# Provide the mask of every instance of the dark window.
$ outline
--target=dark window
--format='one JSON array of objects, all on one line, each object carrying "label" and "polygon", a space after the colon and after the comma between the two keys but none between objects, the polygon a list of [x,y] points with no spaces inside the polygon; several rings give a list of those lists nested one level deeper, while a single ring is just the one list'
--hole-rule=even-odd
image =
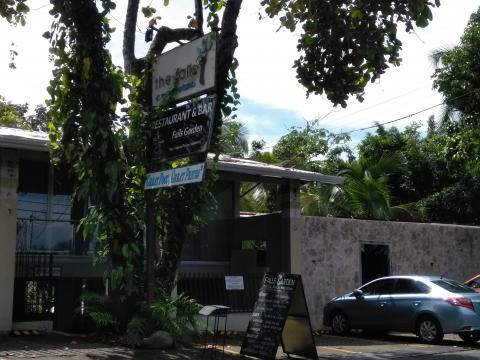
[{"label": "dark window", "polygon": [[364,286],[361,289],[364,295],[382,295],[389,294],[393,291],[394,280],[390,279],[382,279],[384,280],[379,280]]},{"label": "dark window", "polygon": [[[18,251],[71,251],[73,242],[76,235],[75,229],[76,224],[71,222],[71,188],[66,171],[55,169],[53,179],[48,179],[52,174],[48,161],[40,161],[21,159],[19,163],[19,180],[17,200],[17,237],[16,246]],[[52,189],[50,184],[54,185]]]},{"label": "dark window", "polygon": [[18,193],[31,193],[48,194],[48,177],[49,167],[48,162],[35,161],[29,160],[20,160],[19,165],[19,182]]},{"label": "dark window", "polygon": [[415,294],[428,293],[430,292],[430,288],[426,285],[418,281],[416,281],[412,279],[397,279],[395,286],[394,294]]},{"label": "dark window", "polygon": [[468,286],[474,288],[480,288],[480,278],[475,278],[477,279],[472,280],[466,284]]},{"label": "dark window", "polygon": [[415,281],[415,283],[419,290],[419,293],[426,294],[430,293],[431,292],[431,288],[427,285],[421,282],[417,281]]},{"label": "dark window", "polygon": [[264,267],[266,266],[267,256],[267,250],[266,252],[267,245],[266,241],[258,240],[242,240],[242,250],[252,250],[256,251],[256,266],[260,267]]},{"label": "dark window", "polygon": [[439,280],[435,280],[431,282],[439,286],[448,291],[455,293],[475,293],[475,290],[465,285],[455,281],[447,279],[443,279]]},{"label": "dark window", "polygon": [[70,176],[66,166],[56,166],[54,169],[54,173],[53,177],[54,183],[54,195],[71,195],[73,192],[73,180]]}]

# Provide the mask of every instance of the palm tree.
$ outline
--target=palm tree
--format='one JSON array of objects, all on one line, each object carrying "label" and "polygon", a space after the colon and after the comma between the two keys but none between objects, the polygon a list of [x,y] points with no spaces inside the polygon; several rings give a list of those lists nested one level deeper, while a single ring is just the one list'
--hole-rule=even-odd
[{"label": "palm tree", "polygon": [[219,143],[220,153],[233,156],[240,157],[245,157],[248,153],[249,149],[247,136],[249,131],[243,122],[230,118],[228,118],[223,121]]},{"label": "palm tree", "polygon": [[308,184],[301,188],[300,199],[301,197],[301,210],[303,215],[308,216],[339,217],[344,217],[348,216],[348,212],[344,211],[345,207],[340,204],[342,198],[336,196],[336,193],[339,187],[323,184],[318,185]]},{"label": "palm tree", "polygon": [[[436,73],[440,72],[443,66],[442,59],[447,55],[455,49],[451,47],[439,47],[441,48],[434,49],[430,52],[429,59],[433,66]],[[460,114],[458,110],[450,104],[445,101],[442,107],[442,111],[440,117],[440,122],[444,123],[451,119],[455,121],[460,118]],[[435,84],[433,88],[436,88]]]},{"label": "palm tree", "polygon": [[390,204],[390,190],[388,184],[389,176],[400,175],[405,169],[403,158],[397,153],[385,153],[377,160],[362,158],[353,161],[347,164],[344,169],[339,172],[340,175],[345,177],[345,182],[342,187],[337,187],[332,190],[331,201],[337,205],[339,212],[350,213],[351,216],[358,218],[385,220],[403,218],[409,215],[409,205],[403,205],[392,207]]}]

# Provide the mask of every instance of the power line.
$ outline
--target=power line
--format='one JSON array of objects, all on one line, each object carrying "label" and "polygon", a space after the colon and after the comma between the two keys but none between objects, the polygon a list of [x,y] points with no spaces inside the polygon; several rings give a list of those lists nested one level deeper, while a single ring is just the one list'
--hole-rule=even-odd
[{"label": "power line", "polygon": [[[118,23],[124,27],[125,27],[125,24],[120,21],[111,14],[109,14],[110,17]],[[137,28],[136,32],[141,34],[145,34],[146,33],[142,32],[138,26],[138,25],[136,26]]]},{"label": "power line", "polygon": [[[359,110],[352,113],[347,116],[341,117],[334,120],[332,121],[338,121],[357,114],[373,108],[390,102],[408,95],[412,94],[417,91],[426,88],[426,86],[422,86],[420,87],[419,87],[391,98],[385,100]],[[334,109],[321,119],[322,120],[332,113]]]},{"label": "power line", "polygon": [[[358,129],[355,129],[350,131],[338,133],[337,135],[348,135],[355,132],[362,131],[370,129],[400,121],[414,116],[432,109],[442,105],[446,105],[446,100],[444,100],[444,101],[438,104],[431,106],[410,114],[385,122],[376,124],[371,126]],[[463,94],[453,98],[449,99],[450,101],[458,99],[471,94],[474,91],[470,91],[470,92]]]},{"label": "power line", "polygon": [[421,110],[396,119],[381,123],[378,123],[374,125],[368,127],[357,129],[352,130],[347,132],[342,132],[336,135],[346,135],[350,134],[354,132],[362,131],[374,128],[388,124],[403,120],[419,114],[432,109],[439,106],[444,105],[444,102],[437,104]]},{"label": "power line", "polygon": [[41,6],[37,8],[31,8],[30,11],[36,11],[44,8],[52,4],[48,3],[46,4]]}]

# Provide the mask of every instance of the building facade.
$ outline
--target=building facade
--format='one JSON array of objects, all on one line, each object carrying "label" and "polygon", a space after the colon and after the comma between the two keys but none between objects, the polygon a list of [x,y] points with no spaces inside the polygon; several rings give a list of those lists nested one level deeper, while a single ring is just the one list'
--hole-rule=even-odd
[{"label": "building facade", "polygon": [[[75,318],[79,304],[78,298],[84,291],[103,291],[103,275],[108,265],[93,266],[91,256],[97,245],[97,240],[85,241],[76,230],[79,221],[85,212],[85,205],[72,202],[72,188],[66,170],[52,167],[49,161],[48,134],[0,127],[0,332],[6,332],[18,328],[54,329],[68,332],[77,331]],[[293,222],[300,214],[299,201],[299,186],[312,181],[334,184],[341,184],[342,178],[264,164],[244,159],[238,159],[222,156],[215,166],[219,177],[213,190],[219,208],[209,222],[198,234],[188,237],[185,241],[179,272],[179,278],[184,290],[201,301],[205,291],[196,294],[187,278],[206,276],[206,285],[215,281],[210,276],[214,274],[221,279],[226,275],[243,275],[257,279],[266,271],[291,272],[293,268],[292,260],[299,252],[298,242],[294,239]],[[268,183],[278,187],[281,193],[282,204],[276,213],[244,217],[240,211],[241,184],[246,183]],[[250,301],[234,304],[238,309],[252,308],[259,281],[245,284],[250,290]],[[210,157],[207,162],[207,168],[214,166]]]}]

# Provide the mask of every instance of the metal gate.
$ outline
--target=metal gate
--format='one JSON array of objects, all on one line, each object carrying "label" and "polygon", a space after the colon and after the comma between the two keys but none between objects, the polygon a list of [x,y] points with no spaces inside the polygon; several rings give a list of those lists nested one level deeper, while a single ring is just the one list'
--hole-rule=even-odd
[{"label": "metal gate", "polygon": [[16,259],[14,293],[13,321],[53,320],[55,292],[54,280],[53,253],[31,252],[16,252]]},{"label": "metal gate", "polygon": [[219,274],[197,273],[184,273],[179,275],[177,286],[177,292],[185,294],[194,299],[200,304],[205,305],[212,304],[229,306],[231,312],[252,312],[264,274],[258,274],[244,275],[244,290],[231,291],[227,291],[225,285],[225,275]]}]

